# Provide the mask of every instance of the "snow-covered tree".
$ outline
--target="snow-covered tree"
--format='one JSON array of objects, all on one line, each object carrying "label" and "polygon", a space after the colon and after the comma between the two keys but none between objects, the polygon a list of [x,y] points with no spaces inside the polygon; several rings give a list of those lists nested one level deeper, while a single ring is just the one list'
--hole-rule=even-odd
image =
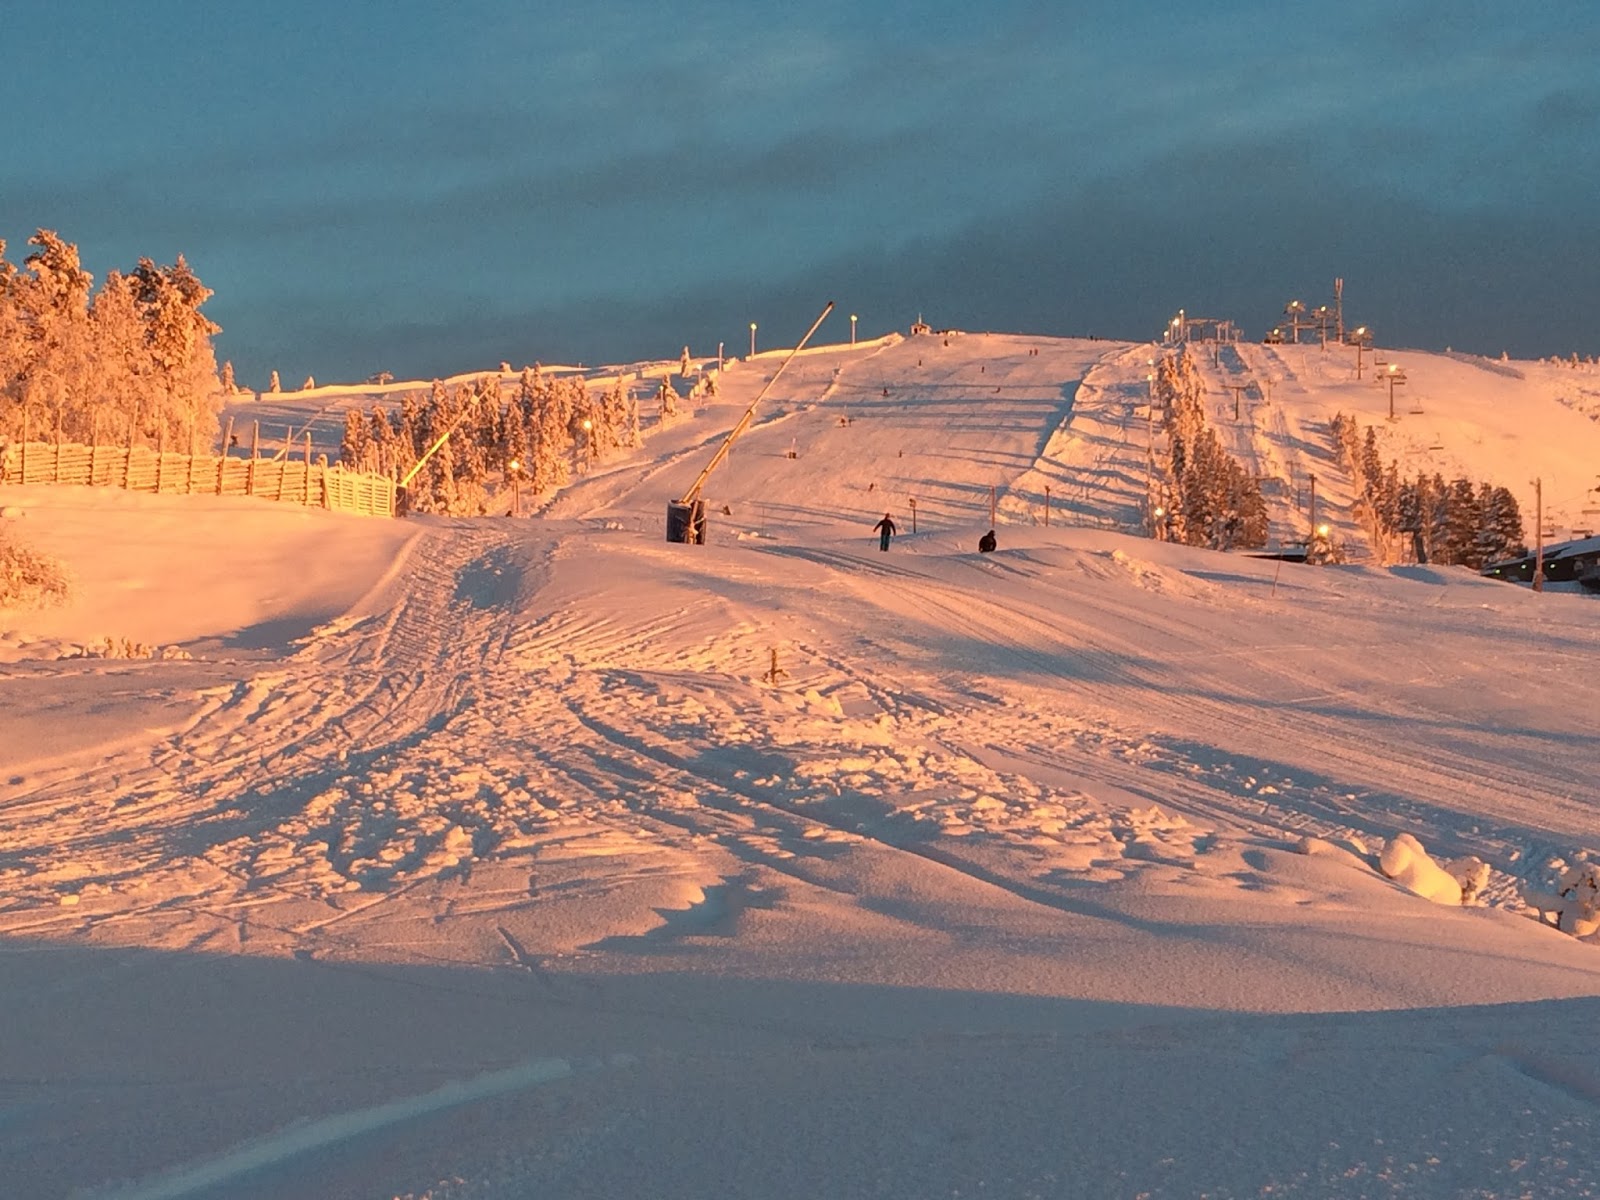
[{"label": "snow-covered tree", "polygon": [[365,471],[370,469],[371,446],[371,428],[363,414],[357,409],[352,408],[346,412],[340,451],[340,461],[348,470]]}]

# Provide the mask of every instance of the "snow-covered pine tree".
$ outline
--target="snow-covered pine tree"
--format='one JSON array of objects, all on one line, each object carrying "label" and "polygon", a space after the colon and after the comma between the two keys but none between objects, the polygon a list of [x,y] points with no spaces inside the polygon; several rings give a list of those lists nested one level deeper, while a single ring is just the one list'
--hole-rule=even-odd
[{"label": "snow-covered pine tree", "polygon": [[571,436],[567,428],[568,410],[565,390],[547,383],[541,388],[534,422],[530,427],[530,448],[539,472],[538,490],[565,485],[571,478],[570,452]]},{"label": "snow-covered pine tree", "polygon": [[398,463],[398,440],[388,415],[381,407],[374,407],[367,418],[368,432],[367,442],[369,455],[368,464],[362,469],[385,475],[395,479],[399,478]]},{"label": "snow-covered pine tree", "polygon": [[528,439],[520,405],[515,398],[504,406],[500,420],[502,435],[501,442],[502,454],[501,467],[508,479],[514,468],[519,477],[527,479],[529,471]]},{"label": "snow-covered pine tree", "polygon": [[1401,528],[1400,500],[1402,487],[1397,465],[1392,459],[1384,470],[1378,501],[1378,513],[1381,526],[1390,536]]},{"label": "snow-covered pine tree", "polygon": [[96,443],[126,440],[135,430],[142,415],[153,411],[164,402],[164,395],[153,369],[135,279],[111,270],[92,301],[89,315],[94,358],[93,376],[100,394],[85,428],[68,435]]},{"label": "snow-covered pine tree", "polygon": [[1360,450],[1360,469],[1362,494],[1377,507],[1376,502],[1382,487],[1383,467],[1377,441],[1377,432],[1375,427],[1367,426]]},{"label": "snow-covered pine tree", "polygon": [[161,402],[155,424],[171,446],[191,431],[199,443],[208,443],[216,437],[217,417],[222,401],[211,338],[221,330],[199,311],[211,294],[180,255],[172,266],[160,266],[142,257],[133,275],[144,316],[156,379],[155,391]]},{"label": "snow-covered pine tree", "polygon": [[276,394],[281,392],[281,385],[278,371],[275,369],[271,372],[268,390],[269,393]]},{"label": "snow-covered pine tree", "polygon": [[[47,436],[47,430],[61,429],[64,435],[77,434],[93,403],[92,358],[89,323],[89,297],[93,279],[80,265],[77,248],[49,230],[40,229],[28,242],[37,249],[23,260],[25,268],[8,285],[24,332],[20,368],[15,374],[15,397],[31,416],[35,438]],[[7,423],[20,429],[23,417],[15,412]]]},{"label": "snow-covered pine tree", "polygon": [[346,411],[340,449],[340,462],[347,470],[364,471],[369,469],[369,459],[371,450],[370,427],[365,417],[357,408]]},{"label": "snow-covered pine tree", "polygon": [[609,451],[625,448],[638,448],[637,429],[631,426],[630,407],[626,386],[618,379],[601,394],[599,406],[606,429],[606,438]]},{"label": "snow-covered pine tree", "polygon": [[625,445],[631,449],[636,449],[642,446],[642,438],[639,401],[629,393],[626,398]]}]

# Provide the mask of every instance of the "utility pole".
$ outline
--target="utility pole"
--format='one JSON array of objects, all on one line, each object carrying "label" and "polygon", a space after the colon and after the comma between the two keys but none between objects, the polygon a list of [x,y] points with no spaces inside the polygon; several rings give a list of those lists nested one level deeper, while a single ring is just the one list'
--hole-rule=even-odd
[{"label": "utility pole", "polygon": [[1237,384],[1239,383],[1229,383],[1224,385],[1233,391],[1235,396],[1234,413],[1234,420],[1237,421],[1241,419],[1241,393],[1248,390],[1249,383]]},{"label": "utility pole", "polygon": [[1315,482],[1316,476],[1311,472],[1308,476],[1309,484],[1309,507],[1310,525],[1314,535],[1317,527],[1316,516],[1316,503]]},{"label": "utility pole", "polygon": [[1543,567],[1542,476],[1534,480],[1536,496],[1536,538],[1535,565],[1531,588],[1536,592],[1542,592],[1545,579]]},{"label": "utility pole", "polygon": [[[1154,487],[1154,440],[1153,423],[1154,407],[1153,386],[1152,384],[1150,397],[1147,402],[1147,507],[1152,502]],[[1048,516],[1048,487],[1047,489],[1047,518]],[[1146,378],[1153,379],[1153,375]]]},{"label": "utility pole", "polygon": [[1342,277],[1336,277],[1334,282],[1335,300],[1336,335],[1338,342],[1343,342],[1345,337],[1342,313],[1342,299],[1343,281]]}]

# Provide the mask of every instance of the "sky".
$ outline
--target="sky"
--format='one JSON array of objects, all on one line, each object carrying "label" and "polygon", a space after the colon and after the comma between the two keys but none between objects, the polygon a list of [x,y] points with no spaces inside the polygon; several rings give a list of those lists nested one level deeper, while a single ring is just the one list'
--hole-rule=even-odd
[{"label": "sky", "polygon": [[937,327],[1151,338],[1176,310],[1233,319],[1258,338],[1292,299],[1331,304],[1334,277],[1344,277],[1346,314],[1375,328],[1380,344],[1530,356],[1600,352],[1594,317],[1600,283],[1591,212],[1600,188],[1600,10],[1587,0],[1511,6],[1498,0],[1363,0],[1312,9],[1248,0],[1195,4],[868,2],[562,5],[495,0],[245,4],[9,1],[5,13],[9,61],[0,76],[0,235],[17,263],[40,226],[74,240],[93,274],[183,254],[215,294],[206,311],[223,327],[217,350],[255,388],[276,368],[286,380],[433,377],[507,362],[609,362],[747,350],[752,320],[761,346],[793,343],[830,298],[840,307],[821,337],[842,340],[852,311],[864,336],[907,326],[919,313]]}]

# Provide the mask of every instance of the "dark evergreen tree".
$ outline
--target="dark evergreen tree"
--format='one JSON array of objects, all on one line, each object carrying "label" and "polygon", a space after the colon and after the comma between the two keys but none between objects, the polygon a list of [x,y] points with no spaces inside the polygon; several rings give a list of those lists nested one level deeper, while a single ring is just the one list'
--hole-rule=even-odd
[{"label": "dark evergreen tree", "polygon": [[1474,561],[1480,521],[1480,509],[1476,489],[1470,479],[1460,477],[1450,483],[1447,493],[1444,527],[1444,552],[1441,560],[1454,565],[1475,565]]}]

